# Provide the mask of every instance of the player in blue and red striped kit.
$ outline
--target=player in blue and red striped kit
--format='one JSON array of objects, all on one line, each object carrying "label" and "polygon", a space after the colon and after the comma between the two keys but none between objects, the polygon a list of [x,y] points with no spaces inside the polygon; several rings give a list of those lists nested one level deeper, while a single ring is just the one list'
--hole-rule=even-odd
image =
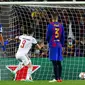
[{"label": "player in blue and red striped kit", "polygon": [[51,81],[48,82],[53,82],[57,81],[58,82],[62,82],[61,75],[62,71],[62,67],[61,62],[63,59],[62,53],[62,49],[64,46],[64,28],[62,24],[58,22],[58,18],[57,14],[54,13],[52,17],[52,22],[49,24],[48,24],[46,36],[46,39],[49,45],[49,58],[52,62],[54,71],[55,79],[54,79]]}]

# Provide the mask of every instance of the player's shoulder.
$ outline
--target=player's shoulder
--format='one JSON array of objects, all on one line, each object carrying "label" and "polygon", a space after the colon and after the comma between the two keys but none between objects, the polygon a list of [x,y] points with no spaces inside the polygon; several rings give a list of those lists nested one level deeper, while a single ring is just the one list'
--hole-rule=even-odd
[{"label": "player's shoulder", "polygon": [[32,39],[36,39],[36,38],[32,36]]},{"label": "player's shoulder", "polygon": [[64,23],[59,22],[58,23],[60,27],[64,27],[63,24]]},{"label": "player's shoulder", "polygon": [[53,23],[51,22],[46,26],[49,28],[53,26]]},{"label": "player's shoulder", "polygon": [[58,22],[49,22],[51,23],[48,25],[52,25],[52,26],[56,25],[60,25],[60,23]]},{"label": "player's shoulder", "polygon": [[23,37],[25,35],[19,35],[19,37]]},{"label": "player's shoulder", "polygon": [[54,22],[50,22],[49,25],[54,25]]},{"label": "player's shoulder", "polygon": [[25,34],[21,35],[20,37],[28,39],[37,39],[32,36]]},{"label": "player's shoulder", "polygon": [[20,35],[19,37],[20,39],[25,38],[27,37],[23,34],[24,35]]},{"label": "player's shoulder", "polygon": [[28,35],[24,34],[19,36],[23,37],[28,37]]}]

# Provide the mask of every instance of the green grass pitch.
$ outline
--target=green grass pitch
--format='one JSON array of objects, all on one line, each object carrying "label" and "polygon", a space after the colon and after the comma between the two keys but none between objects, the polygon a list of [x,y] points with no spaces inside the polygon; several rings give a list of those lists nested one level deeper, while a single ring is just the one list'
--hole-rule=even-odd
[{"label": "green grass pitch", "polygon": [[47,81],[43,80],[39,80],[39,81],[28,82],[24,81],[0,81],[0,85],[85,85],[85,80],[63,80],[63,82],[55,82],[49,83],[49,81],[45,80]]}]

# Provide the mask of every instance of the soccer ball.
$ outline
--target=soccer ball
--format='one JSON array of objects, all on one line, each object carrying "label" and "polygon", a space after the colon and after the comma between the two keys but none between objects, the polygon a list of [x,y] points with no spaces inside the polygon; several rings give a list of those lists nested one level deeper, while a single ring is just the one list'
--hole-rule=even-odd
[{"label": "soccer ball", "polygon": [[85,79],[85,72],[81,72],[79,75],[79,78],[83,80]]}]

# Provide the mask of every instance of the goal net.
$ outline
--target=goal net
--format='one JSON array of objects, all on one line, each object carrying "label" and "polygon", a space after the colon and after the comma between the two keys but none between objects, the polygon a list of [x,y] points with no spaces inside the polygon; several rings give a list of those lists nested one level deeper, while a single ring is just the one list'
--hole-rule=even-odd
[{"label": "goal net", "polygon": [[[48,80],[53,79],[53,68],[51,63],[48,58],[48,49],[46,39],[46,29],[49,22],[50,24],[52,15],[54,12],[59,15],[59,22],[63,24],[65,32],[65,49],[63,52],[64,59],[62,63],[63,68],[62,77],[64,79],[79,79],[79,73],[85,71],[85,65],[84,67],[85,59],[85,20],[85,6],[82,4],[56,4],[38,5],[21,5],[17,4],[19,5],[13,5],[7,6],[5,5],[1,6],[1,11],[0,16],[4,16],[2,19],[1,23],[3,24],[3,35],[6,42],[8,39],[9,43],[6,46],[6,55],[1,55],[0,69],[1,75],[0,75],[1,80],[13,79],[13,77],[11,74],[9,66],[11,65],[16,66],[12,68],[14,69],[15,68],[18,63],[18,62],[15,58],[15,54],[17,51],[18,46],[19,44],[19,40],[15,41],[14,37],[21,35],[26,30],[28,34],[29,27],[34,28],[34,36],[40,44],[44,43],[44,52],[41,50],[40,52],[34,45],[33,48],[31,50],[30,55],[32,62],[33,66],[37,65],[39,66],[37,70],[34,70],[32,75],[34,80]],[[6,23],[6,20],[8,20],[8,22]],[[4,14],[7,13],[7,15]],[[0,53],[0,54],[4,54],[2,53]],[[24,70],[23,73],[24,75]],[[18,75],[17,77],[19,77]],[[8,7],[8,10],[7,8]]]}]

